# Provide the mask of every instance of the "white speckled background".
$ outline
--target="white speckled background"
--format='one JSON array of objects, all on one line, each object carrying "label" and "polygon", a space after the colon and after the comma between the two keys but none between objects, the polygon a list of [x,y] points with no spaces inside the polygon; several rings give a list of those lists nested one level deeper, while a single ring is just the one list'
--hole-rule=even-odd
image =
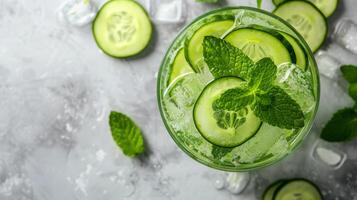
[{"label": "white speckled background", "polygon": [[[56,11],[63,1],[57,0],[0,0],[0,200],[7,200],[137,200],[180,200],[239,199],[243,200],[260,199],[263,189],[270,183],[278,178],[304,177],[314,181],[320,186],[326,199],[336,199],[357,200],[357,141],[331,145],[347,154],[347,160],[340,169],[334,170],[311,158],[311,152],[322,125],[328,120],[336,109],[351,105],[352,101],[346,94],[346,89],[337,84],[338,80],[331,80],[322,76],[322,101],[316,124],[312,132],[298,151],[276,165],[253,172],[248,186],[240,196],[232,194],[226,190],[217,190],[214,185],[216,180],[224,179],[225,173],[210,169],[189,158],[176,146],[166,131],[159,115],[156,98],[156,75],[164,54],[177,33],[189,21],[208,10],[227,5],[246,5],[255,6],[254,0],[232,0],[222,1],[221,5],[206,5],[187,0],[187,21],[180,25],[155,25],[154,41],[146,53],[135,59],[113,59],[100,52],[92,38],[90,26],[78,28],[67,26],[58,22]],[[125,157],[112,141],[108,125],[108,114],[110,110],[122,111],[132,117],[142,128],[148,149],[146,154],[134,159]],[[342,18],[347,17],[357,22],[357,0],[342,0],[337,12],[330,20],[331,27]],[[342,63],[357,64],[357,56],[345,50],[330,39],[323,48]],[[274,8],[269,0],[264,0],[263,8],[269,10]]]}]

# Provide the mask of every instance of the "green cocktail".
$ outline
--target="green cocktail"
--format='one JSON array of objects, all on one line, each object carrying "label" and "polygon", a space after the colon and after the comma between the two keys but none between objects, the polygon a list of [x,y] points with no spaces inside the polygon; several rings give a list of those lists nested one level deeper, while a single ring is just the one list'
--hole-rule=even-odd
[{"label": "green cocktail", "polygon": [[163,120],[171,136],[180,148],[197,161],[214,168],[230,171],[244,171],[266,166],[275,163],[294,150],[301,142],[310,130],[318,106],[319,96],[319,81],[317,69],[313,56],[305,41],[292,27],[278,17],[264,11],[247,7],[234,7],[212,11],[198,18],[184,29],[177,37],[167,52],[160,69],[158,83],[158,101]]}]

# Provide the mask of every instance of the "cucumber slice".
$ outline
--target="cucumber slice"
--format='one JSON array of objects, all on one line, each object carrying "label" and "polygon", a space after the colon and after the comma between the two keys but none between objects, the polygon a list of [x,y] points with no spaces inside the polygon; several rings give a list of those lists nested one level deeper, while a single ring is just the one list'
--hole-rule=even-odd
[{"label": "cucumber slice", "polygon": [[327,17],[329,17],[336,11],[339,1],[340,0],[308,0],[312,3]]},{"label": "cucumber slice", "polygon": [[306,1],[297,0],[295,1],[288,1],[281,4],[275,9],[273,13],[281,17],[291,24],[304,38],[313,52],[316,52],[324,42],[327,36],[328,27],[326,18],[324,16],[313,4]]},{"label": "cucumber slice", "polygon": [[308,60],[306,52],[304,51],[302,46],[301,45],[295,38],[288,34],[283,32],[280,32],[291,45],[293,47],[296,57],[296,63],[301,69],[305,70],[307,65]]},{"label": "cucumber slice", "polygon": [[274,194],[277,189],[278,188],[282,185],[286,183],[286,180],[279,180],[273,183],[264,191],[263,196],[263,200],[274,200],[273,197],[274,199]]},{"label": "cucumber slice", "polygon": [[246,28],[237,29],[228,34],[224,39],[233,45],[241,49],[255,62],[265,57],[271,57],[276,65],[287,62],[291,63],[295,63],[295,54],[293,49],[289,42],[280,34],[271,30],[265,29],[258,30],[255,26],[255,28],[250,27]]},{"label": "cucumber slice", "polygon": [[104,4],[98,13],[93,23],[92,30],[94,38],[99,48],[108,55],[118,58],[124,58],[136,55],[143,51],[148,45],[152,37],[152,25],[146,12],[141,5],[132,0],[111,0]]},{"label": "cucumber slice", "polygon": [[304,179],[294,179],[281,186],[275,191],[273,200],[321,200],[323,199],[320,191],[316,185],[309,181]]},{"label": "cucumber slice", "polygon": [[[339,1],[340,0],[307,0],[312,3],[323,13],[325,17],[329,17],[334,13],[337,8]],[[277,6],[284,2],[289,1],[287,0],[273,0],[273,3]]]},{"label": "cucumber slice", "polygon": [[210,22],[212,23],[207,23],[195,30],[191,36],[189,36],[185,43],[185,53],[186,59],[189,63],[195,72],[199,72],[200,70],[197,66],[203,58],[203,45],[202,47],[203,40],[205,36],[213,36],[220,37],[225,33],[232,27],[234,23],[234,19],[230,17],[229,19],[220,17],[215,19],[216,21]]},{"label": "cucumber slice", "polygon": [[[250,108],[245,108],[238,112],[223,111],[219,114],[213,110],[212,106],[213,102],[217,99],[227,90],[240,86],[244,81],[236,77],[224,77],[215,80],[206,86],[196,102],[194,107],[193,114],[194,121],[197,128],[203,137],[208,141],[215,145],[223,147],[235,147],[245,142],[257,133],[261,125],[260,119],[254,115]],[[227,126],[225,127],[219,126],[223,123]],[[217,121],[217,117],[219,118],[220,122]]]},{"label": "cucumber slice", "polygon": [[193,72],[193,71],[190,66],[185,59],[184,50],[182,47],[177,53],[172,65],[170,74],[169,79],[169,84],[179,77],[189,73]]}]

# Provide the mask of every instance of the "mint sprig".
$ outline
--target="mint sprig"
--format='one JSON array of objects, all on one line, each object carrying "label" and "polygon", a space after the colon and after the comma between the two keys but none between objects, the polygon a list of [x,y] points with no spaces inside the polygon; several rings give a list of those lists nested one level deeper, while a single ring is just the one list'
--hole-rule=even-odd
[{"label": "mint sprig", "polygon": [[271,125],[280,127],[281,128],[289,129],[302,128],[304,125],[304,115],[300,107],[284,90],[277,86],[274,86],[261,98],[259,93],[257,99],[253,106],[254,114],[258,117],[263,121]]},{"label": "mint sprig", "polygon": [[254,114],[264,122],[281,128],[290,129],[300,128],[304,126],[304,115],[298,103],[292,98],[281,88],[274,84],[277,74],[277,68],[271,58],[264,58],[255,63],[246,55],[240,49],[233,46],[224,40],[210,36],[206,36],[203,43],[204,59],[210,71],[215,78],[226,76],[237,76],[247,81],[239,87],[227,90],[221,96],[213,102],[212,107],[216,114],[220,111],[232,111],[236,112],[240,111],[244,108],[249,107],[253,110]]},{"label": "mint sprig", "polygon": [[[342,109],[337,111],[323,129],[320,137],[326,141],[335,142],[341,142],[350,140],[357,137],[357,103],[354,108],[348,108]],[[344,78],[350,83],[348,91],[349,94],[356,103],[357,101],[357,66],[351,65],[344,65],[340,68]]]},{"label": "mint sprig", "polygon": [[218,78],[226,76],[235,76],[240,75],[241,78],[245,79],[249,78],[249,71],[254,64],[254,62],[247,56],[240,49],[235,47],[229,43],[221,39],[211,36],[205,36],[203,43],[203,53],[205,62],[206,62],[211,73],[215,78]]},{"label": "mint sprig", "polygon": [[130,118],[123,114],[118,112],[112,111],[110,114],[109,119],[109,123],[112,134],[112,136],[117,145],[121,148],[124,154],[130,157],[143,153],[145,149],[142,134],[140,129]]}]

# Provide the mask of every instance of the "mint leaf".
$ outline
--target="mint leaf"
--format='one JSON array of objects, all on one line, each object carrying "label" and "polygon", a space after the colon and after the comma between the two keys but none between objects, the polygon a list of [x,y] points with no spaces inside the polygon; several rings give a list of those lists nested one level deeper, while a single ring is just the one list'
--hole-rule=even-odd
[{"label": "mint leaf", "polygon": [[273,84],[273,82],[276,78],[277,70],[277,68],[273,61],[269,58],[263,58],[257,62],[251,71],[249,75],[250,77],[249,85],[250,87],[259,89],[265,91],[271,88]]},{"label": "mint leaf", "polygon": [[227,148],[214,145],[212,146],[212,150],[211,152],[215,160],[216,159],[220,159],[226,155],[226,154],[230,153],[233,149],[234,148]]},{"label": "mint leaf", "polygon": [[351,65],[342,65],[340,69],[345,79],[350,83],[357,83],[357,66]]},{"label": "mint leaf", "polygon": [[123,114],[118,112],[112,111],[110,114],[109,119],[109,123],[112,134],[112,136],[117,145],[121,148],[124,154],[131,157],[139,154],[144,152],[144,143],[141,131],[138,127],[130,118]]},{"label": "mint leaf", "polygon": [[243,87],[233,88],[235,89],[230,89],[224,92],[219,99],[215,100],[212,105],[214,111],[215,110],[238,111],[239,111],[247,106],[253,102],[254,98],[254,97],[251,92],[247,86],[241,86]]},{"label": "mint leaf", "polygon": [[254,66],[254,62],[239,49],[233,46],[227,42],[222,39],[217,38],[212,36],[206,36],[203,41],[203,50],[204,60],[207,64],[210,71],[215,78],[226,76],[239,76],[242,78],[247,80],[249,78],[249,70]]},{"label": "mint leaf", "polygon": [[262,0],[257,0],[257,8],[261,8],[262,2]]},{"label": "mint leaf", "polygon": [[357,101],[357,83],[352,83],[354,84],[350,84],[349,89],[349,94],[353,99],[356,103]]},{"label": "mint leaf", "polygon": [[[302,128],[304,125],[304,115],[300,107],[284,90],[277,86],[273,86],[266,94],[258,94],[255,102],[253,105],[253,109],[256,116],[259,117],[262,121],[267,123],[273,126],[277,126],[281,128],[289,129]],[[264,102],[260,101],[260,99],[265,99]],[[270,102],[266,100],[267,98],[270,99]]]},{"label": "mint leaf", "polygon": [[327,141],[334,142],[339,142],[349,140],[355,137],[357,137],[357,113],[354,109],[350,108],[346,108],[338,111],[334,115],[324,128],[321,134],[321,138]]}]

